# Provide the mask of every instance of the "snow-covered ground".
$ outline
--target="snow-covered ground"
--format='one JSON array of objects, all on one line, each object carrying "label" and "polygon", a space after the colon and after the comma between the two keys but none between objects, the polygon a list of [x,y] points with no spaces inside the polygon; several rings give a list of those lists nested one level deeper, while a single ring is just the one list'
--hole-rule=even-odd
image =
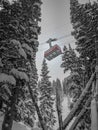
[{"label": "snow-covered ground", "polygon": [[[31,130],[31,129],[22,123],[18,123],[14,121],[13,125],[12,130]],[[0,115],[0,130],[2,130],[2,128],[3,116]]]}]

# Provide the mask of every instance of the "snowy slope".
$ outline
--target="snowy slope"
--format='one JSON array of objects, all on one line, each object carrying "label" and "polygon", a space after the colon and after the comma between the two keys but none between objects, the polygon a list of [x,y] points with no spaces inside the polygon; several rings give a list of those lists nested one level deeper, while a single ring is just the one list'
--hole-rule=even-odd
[{"label": "snowy slope", "polygon": [[[12,130],[32,130],[30,128],[21,123],[18,123],[14,121],[13,125]],[[0,115],[0,130],[2,130],[2,126],[3,116]]]}]

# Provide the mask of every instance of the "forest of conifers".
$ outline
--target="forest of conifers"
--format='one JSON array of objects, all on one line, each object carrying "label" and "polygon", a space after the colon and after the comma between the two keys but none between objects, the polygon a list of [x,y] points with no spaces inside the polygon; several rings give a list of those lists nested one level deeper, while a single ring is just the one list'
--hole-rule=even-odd
[{"label": "forest of conifers", "polygon": [[[70,34],[75,38],[76,42],[75,43],[76,47],[74,50],[71,45],[63,47],[62,62],[60,67],[63,69],[64,73],[69,72],[69,76],[65,77],[62,82],[59,78],[56,80],[50,80],[51,77],[46,59],[43,59],[41,72],[40,76],[40,80],[37,72],[38,68],[36,66],[36,54],[38,51],[39,41],[38,37],[41,32],[41,27],[38,25],[41,20],[41,5],[43,4],[41,0],[18,0],[14,1],[4,0],[0,0],[0,112],[4,117],[1,130],[12,130],[13,122],[22,122],[33,130],[35,122],[37,123],[38,130],[54,130],[55,128],[55,124],[58,123],[58,127],[56,130],[98,130],[98,1],[91,3],[90,1],[84,4],[80,4],[77,0],[70,0],[70,15],[71,23],[74,31]],[[62,115],[63,117],[62,109],[63,101],[65,97],[68,99],[68,107],[70,112],[63,121]]]}]

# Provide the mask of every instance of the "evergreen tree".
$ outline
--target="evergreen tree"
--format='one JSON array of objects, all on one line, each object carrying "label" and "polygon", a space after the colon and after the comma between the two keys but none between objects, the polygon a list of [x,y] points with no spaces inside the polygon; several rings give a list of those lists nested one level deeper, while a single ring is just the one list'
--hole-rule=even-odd
[{"label": "evergreen tree", "polygon": [[[17,100],[17,98],[21,92],[24,87],[25,82],[29,81],[27,74],[26,76],[25,63],[27,56],[23,48],[21,42],[17,39],[20,38],[18,27],[19,26],[18,21],[18,16],[20,12],[19,6],[19,3],[16,3],[10,4],[9,1],[2,1],[3,8],[2,9],[0,12],[0,33],[1,31],[0,40],[0,53],[2,66],[1,69],[1,75],[0,73],[1,79],[1,84],[3,91],[5,91],[3,88],[4,86],[10,90],[10,94],[7,99],[9,103],[6,108],[5,115],[2,127],[2,130],[6,130],[11,129],[14,117],[15,112],[14,111],[16,106]],[[17,10],[18,8],[19,10]]]},{"label": "evergreen tree", "polygon": [[[30,80],[28,86],[29,93],[37,113],[42,129],[45,130],[45,125],[41,116],[37,102],[37,98],[38,94],[37,89],[37,81],[38,77],[37,74],[36,63],[35,58],[36,60],[36,53],[39,42],[38,44],[38,34],[40,34],[40,26],[39,28],[38,23],[41,19],[40,18],[41,14],[40,10],[41,11],[40,7],[42,3],[41,0],[36,1],[26,0],[25,1],[24,3],[24,0],[21,0],[21,3],[23,7],[23,14],[24,18],[22,22],[22,26],[27,27],[24,33],[25,37],[23,37],[23,41],[25,42],[24,47],[27,54],[28,60],[26,66],[27,64],[28,75]],[[24,11],[25,9],[25,13]],[[25,18],[25,22],[24,20]]]},{"label": "evergreen tree", "polygon": [[[75,52],[70,45],[69,46],[69,50],[68,48],[64,46],[64,52],[62,58],[63,63],[61,65],[62,68],[64,68],[64,72],[68,71],[68,70],[70,71],[70,75],[66,78],[65,79],[63,83],[63,87],[64,91],[65,94],[69,94],[70,96],[74,95],[71,93],[74,93],[76,95],[74,92],[77,92],[78,93],[75,89],[77,88],[79,91],[80,93],[83,87],[84,87],[83,84],[83,75],[84,71],[83,73],[82,62],[81,60],[78,56],[77,57]],[[78,95],[79,96],[81,94]]]},{"label": "evergreen tree", "polygon": [[[79,58],[77,57],[75,52],[73,48],[72,50],[72,48],[69,43],[69,48],[68,48],[65,46],[64,45],[63,51],[62,62],[61,67],[64,68],[64,74],[67,70],[68,71],[72,72],[79,67],[81,63],[79,64],[78,62]],[[78,63],[78,64],[77,65],[77,63]]]},{"label": "evergreen tree", "polygon": [[[31,100],[32,98],[32,103],[33,103],[37,113],[41,126],[43,130],[46,130],[45,125],[43,121],[43,119],[41,115],[37,101],[38,94],[37,89],[38,91],[37,86],[37,78],[38,80],[36,65],[36,56],[37,48],[39,43],[38,42],[38,34],[40,34],[40,26],[39,28],[38,23],[41,19],[40,20],[41,14],[40,10],[41,11],[40,7],[42,3],[41,0],[34,1],[28,0],[30,1],[26,0],[25,1],[24,3],[24,0],[21,0],[21,1],[23,5],[23,10],[26,10],[26,12],[24,12],[24,15],[25,21],[21,21],[24,23],[24,26],[27,26],[28,27],[25,31],[25,35],[24,39],[23,39],[25,43],[26,43],[24,47],[26,48],[26,51],[28,55],[26,56],[28,56],[28,60],[26,66],[27,66],[28,74],[30,80],[28,84],[28,88],[30,96]],[[31,51],[31,53],[28,52],[28,49],[34,51]],[[25,22],[27,24],[25,25]],[[29,15],[29,19],[28,17]]]},{"label": "evergreen tree", "polygon": [[[75,109],[80,107],[78,105],[83,104],[82,108],[81,107],[81,112],[79,112],[78,116],[75,121],[75,127],[72,126],[70,130],[74,129],[90,129],[90,121],[91,123],[90,116],[90,110],[86,111],[83,109],[82,109],[84,105],[85,103],[85,107],[88,103],[90,107],[91,98],[90,101],[89,100],[89,99],[92,93],[91,91],[91,87],[90,86],[87,92],[86,91],[87,86],[89,86],[88,83],[91,83],[93,75],[93,73],[91,77],[91,73],[95,71],[95,60],[97,64],[97,62],[95,59],[98,54],[97,39],[98,38],[97,35],[98,34],[97,31],[98,31],[97,29],[98,21],[97,23],[98,16],[98,12],[97,7],[98,9],[98,3],[96,2],[92,3],[94,4],[89,3],[85,4],[81,4],[77,1],[79,0],[70,0],[71,17],[71,21],[73,26],[74,32],[73,30],[72,34],[75,38],[76,39],[76,43],[77,47],[76,48],[79,53],[80,63],[82,68],[85,68],[85,72],[82,76],[86,80],[82,80],[82,82],[81,83],[85,85],[82,85],[84,90],[82,90],[82,95],[78,94],[80,95],[80,98],[76,101],[75,105],[77,105],[76,108],[74,105],[74,107],[67,118],[65,119],[64,124],[64,128],[68,123],[71,118],[72,118],[76,111],[77,110]],[[82,73],[79,73],[82,71],[78,71],[78,74],[80,78],[80,80],[82,79],[81,76]],[[66,91],[66,94],[69,90],[68,86],[66,85],[68,87],[64,90]],[[73,83],[73,79],[72,78],[69,82],[69,85],[71,80]],[[83,114],[84,110],[85,112],[85,117]],[[85,95],[85,99],[82,97]],[[86,96],[84,93],[84,92],[86,92]],[[81,120],[80,124],[79,121],[79,120]],[[95,57],[95,53],[96,51],[96,55]],[[96,47],[97,49],[94,48]],[[87,82],[87,85],[84,84],[86,84]],[[66,82],[64,83],[66,84]],[[77,85],[76,83],[75,85]],[[85,87],[86,85],[86,89]],[[89,101],[89,103],[87,102]],[[81,61],[83,62],[80,62]],[[88,81],[89,79],[89,82]],[[77,125],[78,124],[78,126]],[[76,127],[77,126],[77,128]],[[79,128],[78,127],[79,126]]]},{"label": "evergreen tree", "polygon": [[[95,58],[95,36],[96,32],[94,28],[97,28],[97,23],[95,26],[95,22],[97,22],[92,18],[96,17],[93,15],[97,14],[97,10],[96,10],[98,5],[96,4],[98,3],[90,4],[92,3],[88,3],[84,5],[82,3],[82,5],[78,3],[79,4],[75,4],[75,1],[71,1],[70,3],[71,7],[71,21],[73,26],[74,32],[72,32],[72,33],[76,40],[76,44],[77,46],[76,48],[80,55],[84,60],[84,65],[86,69],[86,75],[88,76],[88,80],[90,76],[92,71],[92,64]],[[95,9],[96,11],[93,10]],[[73,11],[74,9],[74,13]]]},{"label": "evergreen tree", "polygon": [[[76,48],[80,55],[81,56],[79,57],[84,59],[84,63],[83,64],[85,67],[85,77],[87,77],[85,81],[87,82],[90,77],[92,72],[94,72],[95,66],[95,57],[96,59],[95,52],[95,45],[97,49],[96,43],[97,39],[97,23],[98,13],[97,9],[98,7],[98,3],[94,2],[92,5],[90,2],[86,4],[79,4],[77,0],[72,0],[70,1],[71,9],[71,21],[73,26],[74,32],[72,32],[76,40],[76,44],[77,46]],[[90,128],[90,111],[88,111],[88,114],[86,111],[85,117],[83,117],[82,123],[79,124],[81,128],[84,127],[88,129]],[[91,93],[91,91],[90,89],[88,93]],[[87,96],[85,100],[87,100],[88,96]],[[97,50],[96,52],[98,53]]]},{"label": "evergreen tree", "polygon": [[[69,44],[69,49],[65,48],[67,49],[63,51],[65,51],[63,55],[63,62],[62,64],[64,65],[65,62],[65,66],[62,66],[61,64],[61,67],[64,67],[64,71],[66,68],[66,71],[65,72],[69,70],[70,70],[70,75],[66,78],[64,79],[63,86],[64,92],[68,98],[68,102],[70,97],[71,99],[72,97],[72,102],[70,102],[69,107],[71,109],[73,108],[74,104],[79,98],[85,86],[84,85],[84,75],[85,69],[82,63],[82,59],[77,56],[75,52],[71,47]],[[79,107],[75,116],[79,115],[78,114],[81,110],[84,104],[84,101]],[[68,53],[67,54],[67,55],[64,54]]]},{"label": "evergreen tree", "polygon": [[[1,65],[0,63],[1,69],[0,68],[1,74],[0,73],[1,78],[0,82],[3,88],[5,84],[5,82],[10,90],[11,91],[11,95],[8,100],[9,101],[11,102],[10,106],[7,105],[7,108],[3,124],[2,129],[6,130],[10,130],[12,126],[13,119],[16,120],[20,121],[21,120],[32,126],[33,123],[30,114],[33,118],[34,110],[33,106],[32,108],[32,103],[30,103],[28,98],[29,94],[27,94],[28,96],[26,97],[27,85],[25,85],[25,81],[29,81],[27,74],[26,76],[27,70],[26,66],[29,59],[34,62],[34,64],[32,64],[32,66],[35,70],[33,68],[33,72],[34,70],[37,74],[35,66],[35,57],[33,53],[33,49],[36,53],[36,51],[38,44],[37,37],[38,39],[38,34],[40,31],[40,27],[38,27],[38,21],[40,21],[40,15],[41,17],[40,9],[41,1],[28,1],[20,0],[13,3],[9,3],[9,1],[2,1],[2,5],[3,7],[1,11],[0,9],[0,31],[1,33],[0,38],[1,46],[0,44],[1,50],[0,49],[1,61]],[[22,112],[20,112],[20,104],[22,104]],[[33,81],[38,78],[33,76]],[[35,83],[36,82],[32,82],[32,88]],[[27,121],[31,119],[32,124]],[[12,85],[8,86],[10,83]],[[23,112],[25,114],[22,116]],[[34,56],[33,57],[33,58],[30,57]],[[4,88],[3,91],[5,91]],[[28,100],[27,102],[25,101]],[[27,107],[30,106],[29,108]],[[17,114],[14,113],[16,112]]]},{"label": "evergreen tree", "polygon": [[69,70],[71,70],[71,68],[67,68],[67,67],[69,64],[69,51],[66,46],[64,46],[63,51],[62,62],[61,67],[64,68],[64,73]]},{"label": "evergreen tree", "polygon": [[[63,98],[63,91],[61,83],[62,84],[60,80],[61,79],[56,79],[59,81],[59,85],[58,85],[61,97],[62,100]],[[52,86],[53,95],[56,95],[56,88],[57,84],[56,86],[56,81],[54,80],[53,79]]]},{"label": "evergreen tree", "polygon": [[54,103],[54,99],[52,95],[52,89],[51,82],[49,80],[50,76],[48,76],[49,70],[48,72],[48,68],[45,58],[43,61],[41,73],[42,79],[41,77],[40,88],[40,108],[41,114],[43,118],[45,123],[46,123],[47,129],[50,130],[52,127],[53,129],[53,127],[55,123],[54,109],[53,107]]},{"label": "evergreen tree", "polygon": [[[40,15],[41,17],[40,9],[40,5],[42,4],[40,0],[36,1],[34,1],[20,0],[20,2],[22,6],[23,16],[24,16],[21,22],[22,24],[22,26],[21,26],[24,32],[24,36],[22,40],[23,40],[24,44],[23,42],[23,48],[24,48],[27,55],[27,60],[28,58],[26,65],[28,66],[29,63],[30,68],[27,67],[28,72],[27,72],[30,79],[29,85],[31,89],[29,90],[28,91],[28,99],[25,100],[28,100],[29,104],[27,104],[31,107],[29,107],[31,112],[32,112],[32,113],[28,115],[32,115],[34,121],[35,117],[35,106],[34,102],[31,101],[31,95],[29,91],[34,94],[34,97],[33,98],[37,100],[38,93],[37,92],[37,78],[38,80],[36,65],[36,60],[35,62],[36,57],[36,53],[38,45],[39,44],[37,40],[38,39],[38,35],[40,32],[40,27],[38,25],[38,21],[40,21]],[[25,13],[24,11],[25,9]],[[35,14],[36,12],[36,16]]]}]

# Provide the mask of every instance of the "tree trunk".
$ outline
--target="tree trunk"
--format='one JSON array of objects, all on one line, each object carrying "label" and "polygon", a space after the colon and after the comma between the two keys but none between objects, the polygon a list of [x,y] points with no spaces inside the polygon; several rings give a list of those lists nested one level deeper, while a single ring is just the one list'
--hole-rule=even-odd
[{"label": "tree trunk", "polygon": [[32,92],[32,90],[29,84],[28,87],[29,91],[32,101],[33,102],[36,109],[37,114],[42,128],[43,130],[47,130],[46,124],[45,124],[40,112],[38,105],[36,102],[35,98]]},{"label": "tree trunk", "polygon": [[69,108],[71,104],[71,100],[69,94],[68,94],[67,98],[68,104],[68,108]]},{"label": "tree trunk", "polygon": [[86,108],[89,107],[89,106],[91,102],[91,97],[89,97],[89,98],[86,102],[85,106],[84,107],[76,118],[72,125],[71,126],[69,130],[75,130],[75,129],[77,125],[80,121],[84,115],[87,110]]},{"label": "tree trunk", "polygon": [[96,90],[97,102],[98,100],[98,42],[96,37],[95,41],[95,45],[96,57]]},{"label": "tree trunk", "polygon": [[91,103],[91,130],[98,130],[98,120],[97,117],[98,119],[97,114],[97,104],[95,98],[94,98]]},{"label": "tree trunk", "polygon": [[15,105],[17,98],[17,90],[15,89],[10,99],[10,103],[11,101],[10,105],[7,106],[7,110],[5,114],[2,126],[2,130],[11,130],[12,128],[13,123],[14,111]]},{"label": "tree trunk", "polygon": [[59,86],[56,86],[56,105],[58,117],[59,125],[59,130],[63,130],[63,125],[62,118],[61,105],[61,101],[60,96],[61,96],[58,91],[59,91],[57,87]]},{"label": "tree trunk", "polygon": [[[90,89],[93,79],[94,81],[95,74],[96,73],[92,74],[92,75],[86,86],[86,87],[80,96],[76,103],[75,103],[73,108],[67,117],[64,121],[63,124],[63,129],[65,129],[68,125],[75,115],[79,107],[79,106],[85,97],[88,92],[89,88]],[[59,130],[58,128],[57,130]]]},{"label": "tree trunk", "polygon": [[[6,114],[5,114],[4,120],[2,125],[2,130],[11,130],[12,129],[12,124],[13,124],[13,106],[11,106],[10,110],[7,110]],[[8,109],[9,109],[9,108]]]},{"label": "tree trunk", "polygon": [[98,45],[97,36],[95,39],[95,46],[96,60],[96,69],[95,67],[96,75],[96,96],[95,94],[96,98],[97,99],[93,99],[91,105],[91,130],[98,130],[98,113],[97,109],[98,95]]}]

